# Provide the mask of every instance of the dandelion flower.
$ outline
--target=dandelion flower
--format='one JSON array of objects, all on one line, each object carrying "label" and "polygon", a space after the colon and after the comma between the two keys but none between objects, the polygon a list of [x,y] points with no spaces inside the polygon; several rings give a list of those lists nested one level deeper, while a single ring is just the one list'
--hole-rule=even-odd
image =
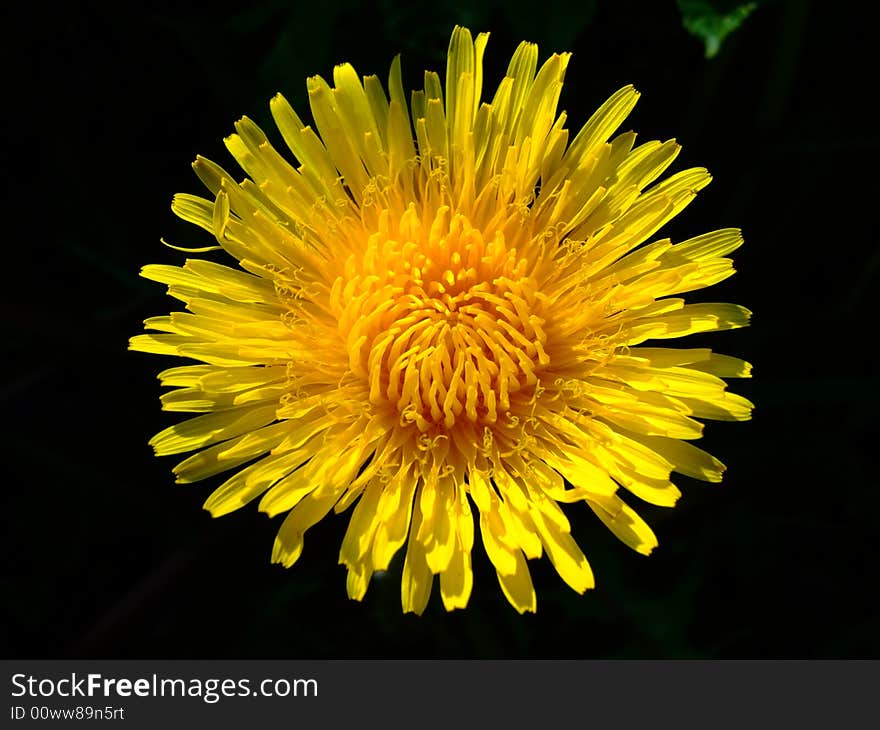
[{"label": "dandelion flower", "polygon": [[258,500],[260,511],[285,516],[275,541],[272,560],[291,567],[303,551],[304,532],[331,512],[351,511],[338,561],[347,568],[347,595],[360,601],[374,572],[385,570],[398,550],[405,550],[401,587],[403,611],[422,613],[437,575],[445,609],[466,607],[473,586],[471,555],[477,529],[505,596],[519,613],[537,609],[527,561],[547,555],[563,580],[579,594],[594,586],[594,577],[560,504],[584,503],[623,543],[646,555],[658,544],[652,531],[620,494],[622,488],[652,505],[672,506],[680,496],[670,472],[717,483],[725,466],[691,443],[703,433],[701,419],[747,420],[752,404],[726,391],[724,378],[749,376],[748,363],[704,349],[674,349],[642,343],[747,325],[750,312],[736,304],[687,303],[678,295],[719,282],[735,272],[725,255],[742,244],[740,231],[727,228],[676,243],[653,236],[711,180],[705,168],[688,169],[655,183],[680,151],[674,140],[636,145],[634,132],[613,135],[640,96],[630,85],[613,94],[570,140],[565,112],[556,112],[570,53],[554,54],[539,67],[537,46],[521,43],[495,93],[484,98],[482,60],[488,36],[457,27],[451,35],[445,81],[431,71],[407,104],[398,58],[391,65],[387,94],[376,75],[360,79],[349,63],[335,67],[332,86],[316,75],[306,82],[314,126],[305,124],[280,94],[270,104],[272,116],[295,162],[274,147],[250,118],[240,120],[225,145],[247,175],[241,180],[200,156],[193,167],[212,197],[177,194],[171,207],[178,216],[211,232],[233,266],[193,257],[180,266],[146,265],[142,276],[165,284],[187,310],[148,319],[131,349],[196,360],[161,372],[163,409],[203,414],[164,429],[150,441],[158,456],[195,452],[173,468],[179,484],[231,472],[204,507],[218,517]]}]

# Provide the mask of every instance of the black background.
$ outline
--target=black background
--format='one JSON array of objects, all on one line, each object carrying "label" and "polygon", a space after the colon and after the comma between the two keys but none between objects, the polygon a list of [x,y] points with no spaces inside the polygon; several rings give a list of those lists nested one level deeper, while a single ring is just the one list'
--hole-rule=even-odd
[{"label": "black background", "polygon": [[[876,601],[879,491],[875,439],[880,380],[874,362],[878,244],[876,216],[880,146],[870,96],[877,64],[868,27],[838,2],[763,3],[712,60],[684,29],[674,0],[523,3],[274,2],[177,6],[174,2],[107,5],[72,1],[42,20],[38,70],[29,58],[16,71],[36,75],[39,154],[24,149],[25,164],[41,166],[27,240],[9,241],[6,292],[13,294],[7,314],[3,509],[8,656],[34,658],[171,658],[526,657],[567,658],[880,657],[880,613]],[[497,83],[518,41],[526,37],[551,51],[573,50],[561,104],[576,129],[613,90],[633,82],[644,96],[625,126],[645,139],[676,137],[685,147],[674,169],[705,164],[716,180],[665,232],[677,239],[729,225],[743,228],[747,244],[735,254],[738,276],[691,300],[739,302],[755,312],[753,327],[705,338],[705,345],[752,360],[756,378],[732,385],[758,405],[748,424],[710,423],[702,445],[730,466],[722,486],[679,479],[685,495],[675,510],[639,509],[659,534],[660,548],[648,559],[629,551],[585,510],[570,509],[574,531],[597,575],[597,589],[579,597],[564,586],[546,560],[531,563],[539,613],[520,617],[506,604],[482,547],[475,547],[475,586],[468,610],[445,614],[436,591],[424,616],[400,615],[400,555],[359,604],[345,597],[345,570],[335,563],[348,515],[328,518],[308,533],[304,555],[291,571],[268,564],[275,523],[250,508],[214,521],[200,507],[215,482],[176,487],[169,471],[175,460],[154,458],[148,437],[178,418],[159,411],[156,373],[171,361],[125,350],[144,318],[173,308],[163,289],[136,276],[145,263],[181,263],[185,255],[163,248],[158,238],[189,246],[206,243],[200,231],[175,219],[168,208],[172,192],[203,192],[187,164],[199,153],[234,168],[221,142],[237,118],[247,113],[277,140],[269,122],[268,99],[278,90],[306,117],[305,77],[348,59],[360,73],[386,74],[392,55],[402,51],[406,86],[415,88],[425,67],[443,71],[449,32],[456,21],[490,32],[485,89]]]}]

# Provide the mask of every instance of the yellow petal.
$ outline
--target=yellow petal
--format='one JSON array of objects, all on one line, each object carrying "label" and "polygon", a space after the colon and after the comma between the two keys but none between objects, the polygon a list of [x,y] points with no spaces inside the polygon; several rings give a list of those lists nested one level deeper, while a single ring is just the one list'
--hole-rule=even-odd
[{"label": "yellow petal", "polygon": [[312,493],[293,508],[283,522],[275,540],[271,561],[280,563],[286,567],[292,566],[299,557],[302,551],[304,534],[307,529],[317,523],[329,512],[338,496],[335,492],[329,491],[323,494]]},{"label": "yellow petal", "polygon": [[463,547],[459,538],[456,542],[456,548],[448,567],[440,575],[440,584],[441,596],[445,609],[449,611],[458,608],[462,609],[466,607],[473,587],[473,577],[470,552]]},{"label": "yellow petal", "polygon": [[647,555],[651,553],[658,543],[653,531],[635,512],[617,496],[587,501],[593,511],[612,532],[622,541],[637,552]]},{"label": "yellow petal", "polygon": [[515,566],[513,572],[509,574],[497,573],[499,583],[505,596],[510,603],[519,613],[536,612],[536,596],[526,561],[521,552],[517,550],[514,554]]},{"label": "yellow petal", "polygon": [[412,612],[421,615],[427,605],[431,592],[433,581],[433,574],[427,562],[423,545],[416,539],[416,534],[420,526],[421,520],[421,513],[417,502],[415,503],[407,550],[403,570],[401,585],[402,608],[404,613]]},{"label": "yellow petal", "polygon": [[581,593],[595,586],[593,574],[588,562],[580,549],[570,534],[561,530],[558,526],[538,513],[533,512],[533,519],[541,537],[542,542],[554,566],[562,579],[576,592]]},{"label": "yellow petal", "polygon": [[350,568],[360,563],[368,553],[379,522],[376,518],[376,510],[383,491],[383,484],[378,481],[374,481],[369,484],[352,512],[340,551],[340,563],[345,564]]}]

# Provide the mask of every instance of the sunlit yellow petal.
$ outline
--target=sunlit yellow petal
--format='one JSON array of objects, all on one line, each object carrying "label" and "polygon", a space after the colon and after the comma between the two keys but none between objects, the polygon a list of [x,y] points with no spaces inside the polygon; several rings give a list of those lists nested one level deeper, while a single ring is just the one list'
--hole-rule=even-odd
[{"label": "sunlit yellow petal", "polygon": [[497,573],[499,583],[505,596],[513,607],[520,613],[535,612],[537,600],[526,560],[520,551],[516,551],[513,555],[514,559],[514,570],[508,574]]}]

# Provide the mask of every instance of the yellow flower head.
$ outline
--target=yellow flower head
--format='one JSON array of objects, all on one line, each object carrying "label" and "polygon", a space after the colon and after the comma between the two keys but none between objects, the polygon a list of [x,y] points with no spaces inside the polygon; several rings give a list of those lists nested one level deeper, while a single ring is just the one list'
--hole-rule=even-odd
[{"label": "yellow flower head", "polygon": [[617,91],[570,140],[565,113],[556,110],[570,54],[553,54],[539,69],[537,46],[520,44],[495,94],[483,99],[482,57],[488,37],[457,26],[450,41],[445,82],[433,71],[407,104],[398,59],[392,63],[387,95],[376,75],[360,79],[350,64],[335,67],[332,86],[319,76],[307,80],[314,127],[303,122],[280,94],[271,101],[271,113],[297,165],[276,150],[251,120],[243,118],[225,144],[247,175],[242,181],[201,157],[193,166],[213,197],[176,194],[171,207],[177,215],[208,230],[240,269],[197,258],[178,266],[148,265],[142,275],[163,284],[188,310],[146,320],[149,333],[132,338],[132,349],[197,360],[160,373],[165,410],[204,413],[160,432],[151,442],[158,456],[196,451],[173,469],[181,484],[237,469],[204,504],[215,517],[257,500],[268,515],[287,513],[274,543],[273,560],[290,567],[302,553],[304,532],[330,512],[353,508],[338,560],[348,568],[348,595],[361,600],[375,571],[384,570],[403,547],[402,610],[422,613],[437,575],[445,609],[464,608],[471,593],[475,521],[506,598],[520,612],[536,610],[536,598],[526,561],[547,554],[563,580],[580,594],[595,583],[560,503],[585,503],[625,544],[646,555],[658,544],[653,532],[619,495],[620,486],[650,504],[672,506],[681,493],[669,480],[672,471],[709,481],[720,481],[724,465],[689,442],[702,436],[699,418],[745,420],[752,404],[726,391],[722,377],[748,376],[748,363],[704,349],[642,347],[643,342],[747,325],[750,312],[733,304],[687,304],[677,295],[721,281],[735,272],[725,255],[742,244],[739,230],[723,229],[678,243],[663,238],[643,245],[711,180],[706,170],[694,167],[654,184],[680,151],[674,140],[635,145],[635,133],[613,134],[639,98],[632,86]]}]

